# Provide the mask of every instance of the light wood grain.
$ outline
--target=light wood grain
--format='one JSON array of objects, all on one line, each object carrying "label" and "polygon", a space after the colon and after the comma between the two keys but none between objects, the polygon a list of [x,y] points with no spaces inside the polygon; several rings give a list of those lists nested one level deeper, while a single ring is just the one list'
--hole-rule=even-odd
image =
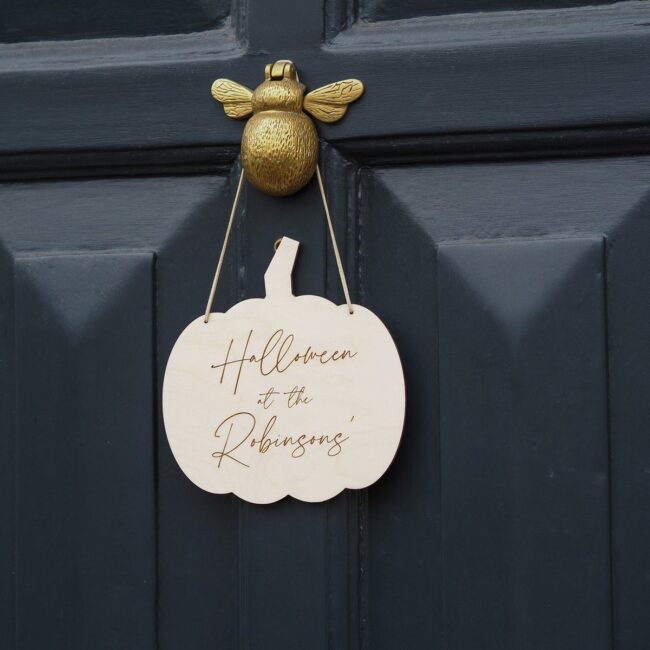
[{"label": "light wood grain", "polygon": [[201,316],[188,325],[177,341],[168,360],[163,389],[163,412],[167,436],[175,458],[190,480],[209,493],[233,493],[253,503],[269,503],[290,495],[305,501],[324,501],[346,488],[363,488],[375,482],[384,473],[395,455],[402,433],[405,405],[404,379],[398,353],[387,329],[371,311],[356,304],[351,315],[345,305],[337,306],[319,296],[292,296],[291,273],[299,242],[284,237],[265,275],[266,298],[242,301],[225,313],[212,313],[207,324]]}]

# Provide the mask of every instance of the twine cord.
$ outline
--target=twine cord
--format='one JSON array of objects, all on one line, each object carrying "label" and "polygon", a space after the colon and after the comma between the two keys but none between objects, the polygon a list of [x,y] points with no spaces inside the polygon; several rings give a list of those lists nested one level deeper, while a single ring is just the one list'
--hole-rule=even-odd
[{"label": "twine cord", "polygon": [[[224,259],[240,197],[244,178],[243,168],[240,174],[232,207],[230,213],[216,269],[206,307],[204,317],[204,322],[208,323],[210,314],[214,300],[218,283],[222,268]],[[319,166],[317,164],[316,171],[316,175],[327,223],[329,235],[332,242],[333,250],[348,310],[351,315],[355,312],[353,308],[335,234]],[[281,240],[277,240],[274,246],[275,250]]]}]

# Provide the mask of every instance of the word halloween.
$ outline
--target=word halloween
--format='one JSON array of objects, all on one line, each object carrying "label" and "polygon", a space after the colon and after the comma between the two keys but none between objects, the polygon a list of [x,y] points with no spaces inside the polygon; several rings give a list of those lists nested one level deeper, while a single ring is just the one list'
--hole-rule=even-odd
[{"label": "word halloween", "polygon": [[[250,365],[256,365],[259,372],[264,377],[277,373],[284,373],[295,364],[307,365],[314,362],[324,365],[337,362],[356,357],[358,353],[347,349],[341,351],[337,350],[330,352],[326,350],[318,351],[309,346],[304,350],[298,353],[294,348],[295,335],[291,333],[285,334],[283,329],[276,330],[265,343],[260,353],[248,355],[249,347],[255,330],[250,329],[240,355],[232,350],[236,340],[231,337],[224,361],[210,366],[214,369],[221,369],[220,384],[223,384],[227,371],[232,365],[236,372],[232,394],[236,395],[242,376],[244,367]],[[231,359],[231,353],[236,357]]]}]

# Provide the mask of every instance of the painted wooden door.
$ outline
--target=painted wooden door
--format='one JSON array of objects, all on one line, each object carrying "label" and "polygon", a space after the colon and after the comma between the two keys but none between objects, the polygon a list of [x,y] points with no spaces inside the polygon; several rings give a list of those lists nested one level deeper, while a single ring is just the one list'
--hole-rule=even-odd
[{"label": "painted wooden door", "polygon": [[[639,650],[650,646],[650,268],[650,5],[645,2],[497,0],[304,0],[162,0],[158,2],[9,0],[3,9],[0,55],[0,647],[20,649],[252,649]],[[242,125],[226,118],[208,92],[214,78],[228,77],[255,88],[266,63],[292,58],[310,89],[348,76],[363,79],[367,90],[340,124],[320,127],[324,176],[355,300],[372,308],[388,324],[402,355],[407,385],[407,418],[403,441],[393,466],[376,486],[316,505],[287,500],[261,507],[201,492],[185,478],[171,456],[160,418],[161,377],[175,337],[204,307],[235,184]],[[246,188],[216,305],[221,310],[242,298],[262,295],[262,276],[277,238],[286,234],[303,242],[295,289],[343,300],[314,183],[291,199],[273,199]]]}]

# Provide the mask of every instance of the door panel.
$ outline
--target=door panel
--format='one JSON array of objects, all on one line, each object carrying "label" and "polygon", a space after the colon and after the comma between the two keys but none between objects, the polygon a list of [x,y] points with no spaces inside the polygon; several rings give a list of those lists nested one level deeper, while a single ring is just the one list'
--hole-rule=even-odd
[{"label": "door panel", "polygon": [[[408,0],[404,1],[388,0],[359,0],[358,13],[362,20],[371,22],[412,18],[419,18],[426,16],[446,15],[460,13],[509,11],[516,10],[553,9],[585,6],[585,0],[440,0]],[[611,4],[617,0],[596,0],[588,3],[591,6],[602,4]]]},{"label": "door panel", "polygon": [[174,0],[150,0],[135,4],[119,0],[94,0],[90,2],[69,1],[55,6],[42,0],[23,0],[5,4],[6,18],[0,28],[0,43],[97,38],[190,32],[217,27],[229,15],[230,5],[229,0],[214,0],[208,3],[201,0],[178,2]]},{"label": "door panel", "polygon": [[602,237],[440,245],[438,255],[440,412],[443,554],[443,601],[445,605],[445,637],[452,648],[480,647],[486,638],[496,647],[571,647],[608,648],[610,635],[609,510],[604,261]]},{"label": "door panel", "polygon": [[[155,462],[161,448],[154,431],[158,423],[159,351],[168,325],[177,334],[190,317],[200,312],[209,287],[217,239],[224,234],[218,206],[220,192],[227,191],[227,179],[210,176],[175,177],[2,185],[1,236],[7,261],[2,266],[3,308],[3,359],[14,359],[15,382],[7,377],[5,409],[16,437],[3,435],[3,458],[11,459],[4,521],[9,522],[2,558],[13,566],[4,603],[3,633],[7,648],[157,648],[157,605],[166,603],[158,585],[175,590],[179,598],[196,588],[191,561],[197,562],[197,574],[207,581],[206,565],[215,572],[209,586],[231,594],[235,586],[224,580],[232,564],[222,515],[232,510],[232,501],[211,502],[201,518],[200,502],[174,463],[171,500],[163,464]],[[215,551],[222,550],[223,566],[214,563]],[[218,523],[217,540],[205,534]],[[227,297],[227,289],[220,293],[218,303]],[[224,621],[214,627],[228,632]]]},{"label": "door panel", "polygon": [[[390,472],[369,493],[369,648],[415,647],[422,638],[432,647],[559,648],[608,648],[612,632],[620,646],[649,634],[642,612],[646,585],[637,572],[645,563],[632,540],[647,539],[646,516],[627,510],[648,486],[640,459],[628,456],[631,447],[647,459],[645,438],[647,406],[634,389],[617,390],[639,375],[647,356],[647,289],[642,289],[647,265],[650,159],[615,158],[379,168],[362,170],[360,198],[360,293],[388,324],[402,354],[408,388],[407,421],[402,447]],[[384,616],[390,604],[400,626]]]},{"label": "door panel", "polygon": [[16,647],[155,647],[155,493],[151,410],[140,407],[150,403],[154,394],[152,322],[153,310],[153,255],[143,253],[92,253],[19,255],[15,260],[16,430],[20,432],[15,446]]}]

